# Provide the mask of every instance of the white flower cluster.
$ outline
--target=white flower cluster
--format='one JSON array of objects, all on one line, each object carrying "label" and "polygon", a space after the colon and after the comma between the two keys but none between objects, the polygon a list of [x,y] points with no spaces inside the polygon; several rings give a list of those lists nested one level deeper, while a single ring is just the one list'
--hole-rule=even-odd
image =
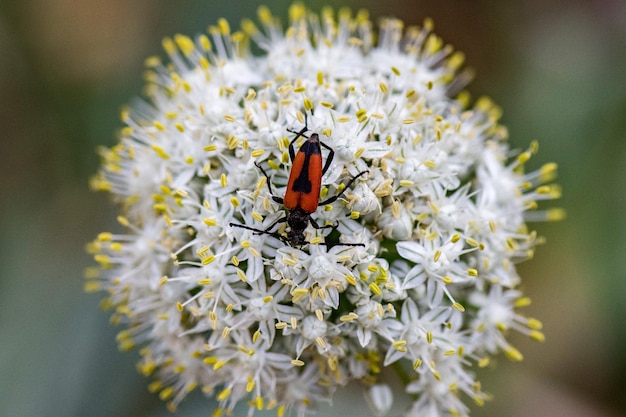
[{"label": "white flower cluster", "polygon": [[[538,211],[536,201],[558,197],[557,185],[541,185],[554,179],[555,164],[524,174],[523,165],[537,149],[517,153],[507,147],[506,129],[497,124],[499,109],[483,98],[470,107],[461,89],[466,79],[459,69],[464,58],[431,33],[432,23],[405,29],[398,19],[381,20],[377,34],[366,14],[325,9],[317,16],[297,3],[290,8],[290,24],[285,32],[266,8],[259,9],[260,30],[248,20],[234,33],[224,21],[193,39],[180,35],[163,40],[169,63],[147,59],[148,100],[122,113],[124,124],[118,145],[101,151],[103,166],[92,182],[93,188],[110,192],[121,207],[120,221],[126,233],[102,233],[88,248],[100,266],[88,270],[87,290],[106,290],[104,306],[113,310],[113,321],[126,327],[117,337],[122,349],[141,346],[140,372],[155,378],[149,387],[173,408],[196,387],[219,401],[214,416],[231,413],[241,403],[251,416],[255,410],[275,408],[277,415],[303,415],[320,401],[328,401],[337,387],[355,379],[371,386],[369,400],[373,409],[384,415],[392,404],[391,393],[379,371],[395,362],[405,365],[406,393],[415,399],[406,416],[467,415],[464,396],[480,404],[488,397],[475,379],[471,367],[487,365],[490,357],[501,351],[516,361],[522,356],[505,338],[510,328],[542,341],[541,322],[520,315],[516,309],[529,303],[519,290],[515,264],[530,257],[538,239],[525,228],[529,209],[533,220],[561,218],[561,210]],[[334,150],[334,158],[322,178],[321,201],[344,191],[340,198],[309,215],[319,225],[337,225],[337,229],[307,226],[305,245],[294,245],[287,237],[286,209],[269,194],[268,179],[278,198],[284,196],[291,165],[288,145],[307,122],[309,131]],[[264,230],[278,221],[266,234],[236,226]],[[367,170],[345,191],[346,182]],[[265,53],[259,57],[250,53],[255,47]]]}]

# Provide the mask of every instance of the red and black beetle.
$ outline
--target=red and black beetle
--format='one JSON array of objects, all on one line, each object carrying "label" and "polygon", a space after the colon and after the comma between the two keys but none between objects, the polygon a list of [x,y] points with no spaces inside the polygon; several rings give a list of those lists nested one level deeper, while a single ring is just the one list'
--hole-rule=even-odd
[{"label": "red and black beetle", "polygon": [[[309,223],[316,229],[336,229],[337,225],[330,225],[320,226],[310,215],[316,211],[318,207],[335,202],[348,188],[355,180],[369,171],[362,171],[350,180],[338,194],[320,202],[319,200],[322,176],[327,172],[334,157],[334,150],[320,140],[318,133],[313,133],[308,137],[304,135],[308,128],[305,117],[305,126],[299,131],[287,130],[297,135],[289,143],[289,154],[292,165],[285,194],[282,198],[274,195],[271,183],[271,178],[259,164],[254,162],[266,178],[268,189],[274,201],[284,206],[288,211],[286,215],[278,219],[264,230],[230,222],[231,227],[238,227],[253,231],[259,234],[269,234],[292,246],[302,246],[308,243],[305,239],[304,231]],[[286,221],[290,229],[286,236],[271,231],[275,226]],[[329,246],[364,246],[363,244],[351,243],[337,243],[333,244],[323,243]],[[301,137],[307,138],[295,154],[294,143]],[[330,152],[322,168],[322,146]]]}]

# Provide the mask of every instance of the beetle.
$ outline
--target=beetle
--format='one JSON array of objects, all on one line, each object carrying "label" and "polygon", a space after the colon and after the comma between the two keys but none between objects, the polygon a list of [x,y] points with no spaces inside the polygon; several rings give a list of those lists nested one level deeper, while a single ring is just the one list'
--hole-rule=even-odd
[{"label": "beetle", "polygon": [[[320,207],[335,202],[348,188],[355,180],[369,171],[362,171],[352,178],[339,193],[319,203],[322,176],[327,172],[334,157],[334,150],[319,139],[319,135],[315,133],[305,136],[308,129],[306,115],[305,118],[305,126],[299,131],[288,129],[289,132],[296,134],[289,144],[289,155],[292,163],[286,191],[284,197],[278,197],[273,193],[270,175],[255,161],[256,166],[267,179],[266,183],[273,201],[283,205],[287,211],[286,215],[278,219],[265,229],[258,229],[240,224],[230,223],[230,227],[238,227],[253,231],[257,234],[269,234],[292,246],[301,246],[310,243],[306,241],[304,231],[309,223],[316,229],[336,229],[338,225],[334,224],[321,226],[310,216]],[[286,236],[271,231],[275,226],[282,223],[287,223],[290,229]],[[359,243],[337,243],[333,244],[323,243],[328,246],[366,246]],[[296,154],[294,144],[301,137],[307,139],[300,147]],[[330,151],[322,167],[322,147]]]}]

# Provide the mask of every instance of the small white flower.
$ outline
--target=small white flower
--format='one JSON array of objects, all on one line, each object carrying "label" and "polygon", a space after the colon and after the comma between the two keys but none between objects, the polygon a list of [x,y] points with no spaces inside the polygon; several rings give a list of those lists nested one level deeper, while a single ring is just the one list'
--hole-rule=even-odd
[{"label": "small white flower", "polygon": [[[124,112],[119,145],[101,151],[102,167],[91,183],[95,189],[110,192],[120,207],[123,233],[101,233],[89,248],[100,268],[89,268],[87,290],[105,290],[113,322],[125,326],[117,338],[122,349],[141,346],[140,372],[154,379],[150,386],[172,409],[197,387],[220,403],[213,415],[230,415],[238,404],[247,404],[247,415],[274,407],[278,416],[305,415],[353,379],[371,384],[366,395],[374,413],[382,416],[390,411],[394,399],[381,368],[398,361],[408,363],[405,390],[416,398],[406,416],[466,415],[468,398],[480,404],[486,399],[472,371],[501,351],[515,361],[522,356],[505,338],[511,328],[541,342],[541,322],[518,313],[528,302],[520,290],[515,264],[530,257],[538,239],[525,222],[532,220],[557,220],[564,215],[559,209],[537,210],[539,200],[557,198],[554,163],[525,174],[523,165],[537,150],[536,143],[521,153],[508,148],[505,129],[496,123],[501,111],[486,98],[468,106],[463,92],[462,57],[432,33],[432,23],[407,28],[397,19],[382,19],[376,32],[366,13],[333,12],[329,7],[316,16],[297,3],[290,8],[290,24],[284,33],[266,7],[258,10],[262,29],[245,20],[240,31],[232,32],[224,19],[193,39],[179,34],[162,42],[169,60],[147,59],[147,100]],[[309,178],[321,176],[320,208],[305,211],[300,201],[291,212],[283,204],[290,172],[295,170],[289,144],[300,130],[303,136],[293,144],[295,152],[313,132],[320,136],[323,165],[334,155],[325,172],[306,171]],[[264,54],[254,57],[250,51],[251,43]]]}]

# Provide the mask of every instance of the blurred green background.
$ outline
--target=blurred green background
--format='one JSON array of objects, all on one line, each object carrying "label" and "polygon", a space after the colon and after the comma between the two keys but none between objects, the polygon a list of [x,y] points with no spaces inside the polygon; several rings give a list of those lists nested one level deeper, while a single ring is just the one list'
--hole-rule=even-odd
[{"label": "blurred green background", "polygon": [[[163,403],[147,391],[147,381],[134,370],[137,353],[118,353],[114,338],[116,331],[97,307],[102,294],[83,294],[82,270],[92,262],[84,252],[84,244],[102,230],[115,230],[115,211],[106,196],[88,191],[88,178],[97,170],[96,146],[113,144],[121,106],[141,93],[143,60],[160,52],[161,37],[179,32],[194,35],[225,16],[235,28],[242,17],[256,17],[257,1],[162,0],[2,0],[0,10],[0,417],[167,416]],[[626,407],[626,281],[623,277],[626,265],[626,3],[622,0],[568,1],[365,1],[337,1],[331,5],[369,8],[372,17],[393,15],[415,25],[428,15],[435,20],[435,32],[467,55],[467,64],[478,72],[470,87],[473,96],[489,95],[502,107],[513,145],[524,148],[535,138],[541,147],[531,166],[557,161],[564,197],[557,203],[569,212],[566,222],[533,225],[548,242],[538,249],[534,260],[521,265],[524,290],[535,302],[524,312],[544,321],[547,340],[543,345],[513,335],[526,360],[520,364],[498,359],[497,367],[481,373],[484,389],[496,395],[484,408],[474,408],[472,416],[618,416]],[[180,406],[180,416],[208,416],[211,408],[200,395],[193,395]],[[337,408],[324,414],[358,415],[346,399],[359,393],[348,392],[336,401]],[[268,3],[276,15],[285,17],[288,0]],[[323,3],[311,0],[306,5],[318,11]]]}]

